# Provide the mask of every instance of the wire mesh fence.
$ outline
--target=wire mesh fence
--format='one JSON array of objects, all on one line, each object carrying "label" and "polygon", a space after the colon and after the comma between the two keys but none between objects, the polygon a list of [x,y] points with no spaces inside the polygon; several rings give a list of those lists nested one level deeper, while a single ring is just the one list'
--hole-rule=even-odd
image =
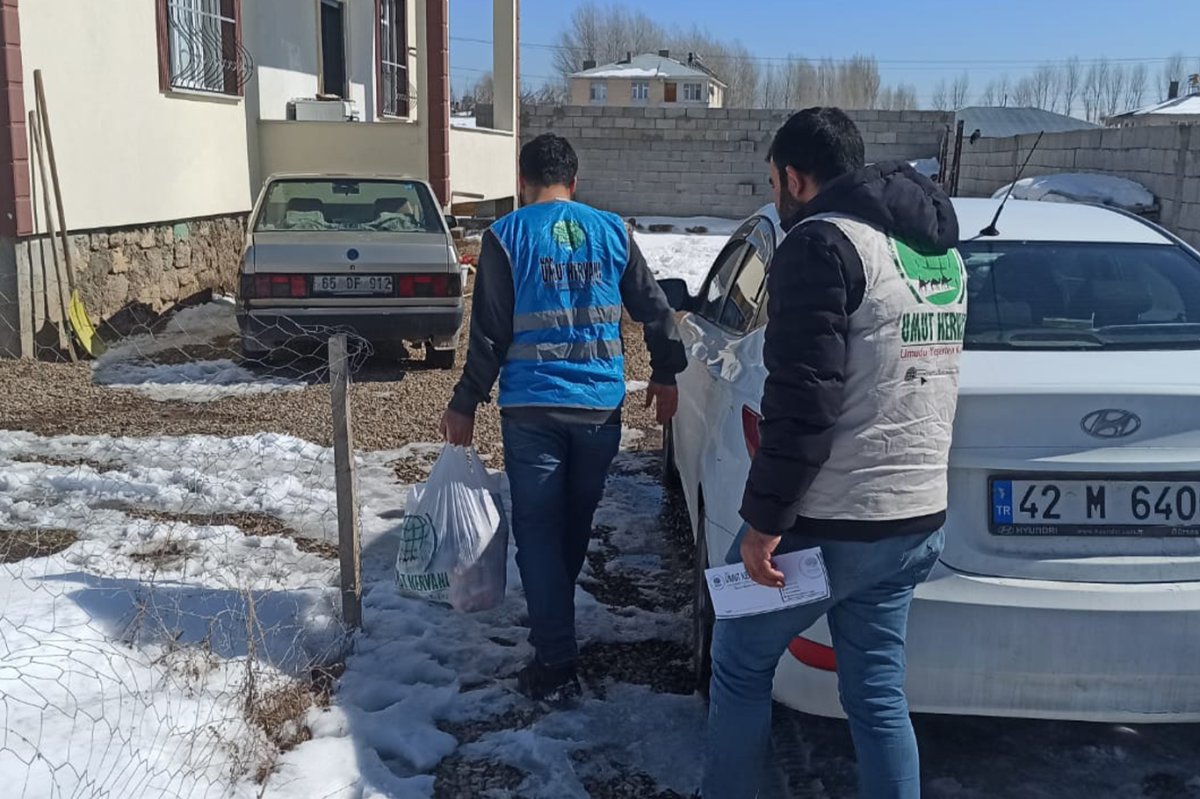
[{"label": "wire mesh fence", "polygon": [[[67,378],[85,371],[89,392],[78,419],[53,420],[54,435],[16,429],[0,430],[0,780],[8,797],[162,797],[256,796],[277,755],[306,738],[305,714],[327,702],[348,639],[339,597],[338,509],[333,449],[312,442],[332,439],[328,359],[319,344],[340,331],[320,328],[271,332],[289,343],[258,360],[244,357],[233,301],[218,299],[122,327],[98,326],[98,357],[56,367],[55,377],[30,384],[28,395],[6,399],[35,409],[51,392],[76,390]],[[227,417],[227,398],[254,398],[281,415],[308,413],[312,435],[302,439]],[[357,370],[372,352],[365,342],[350,336],[349,371]],[[71,353],[52,338],[38,354],[64,360]]]}]

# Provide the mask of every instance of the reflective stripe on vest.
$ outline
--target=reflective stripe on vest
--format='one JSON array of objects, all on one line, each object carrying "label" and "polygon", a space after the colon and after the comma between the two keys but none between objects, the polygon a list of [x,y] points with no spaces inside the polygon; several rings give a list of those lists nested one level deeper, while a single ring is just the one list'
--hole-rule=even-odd
[{"label": "reflective stripe on vest", "polygon": [[500,377],[499,404],[503,407],[531,406],[614,409],[620,406],[626,393],[620,331],[621,307],[620,282],[628,262],[629,242],[624,222],[617,216],[573,202],[550,202],[527,206],[499,220],[491,229],[508,254],[512,270],[514,294],[513,338]]},{"label": "reflective stripe on vest", "polygon": [[621,319],[622,307],[619,305],[607,306],[561,309],[533,312],[518,315],[514,317],[513,334],[564,327],[580,327],[590,325],[619,323]]}]

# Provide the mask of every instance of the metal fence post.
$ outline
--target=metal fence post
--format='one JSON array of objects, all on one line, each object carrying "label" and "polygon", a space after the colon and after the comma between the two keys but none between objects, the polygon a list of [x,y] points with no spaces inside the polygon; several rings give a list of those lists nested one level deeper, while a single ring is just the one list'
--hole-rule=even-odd
[{"label": "metal fence post", "polygon": [[362,591],[357,484],[353,450],[352,421],[349,399],[350,376],[347,337],[342,333],[330,338],[328,347],[331,391],[340,568],[343,618],[348,628],[357,629],[362,625]]}]

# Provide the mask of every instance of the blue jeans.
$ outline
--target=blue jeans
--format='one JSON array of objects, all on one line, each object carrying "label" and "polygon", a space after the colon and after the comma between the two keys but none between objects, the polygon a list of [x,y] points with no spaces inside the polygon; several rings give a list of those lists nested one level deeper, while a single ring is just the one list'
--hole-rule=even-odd
[{"label": "blue jeans", "polygon": [[530,640],[542,665],[553,667],[573,663],[578,655],[575,627],[575,585],[586,556],[592,532],[593,517],[603,493],[609,468],[620,447],[621,425],[568,424],[549,421],[535,424],[517,423],[504,418],[502,428],[506,469],[511,493],[513,532],[517,547],[517,558],[528,609]]},{"label": "blue jeans", "polygon": [[[786,785],[773,760],[770,742],[772,681],[778,662],[792,640],[827,613],[837,662],[840,700],[849,720],[858,762],[858,795],[864,799],[917,799],[920,795],[919,754],[904,692],[905,668],[904,644],[914,588],[926,579],[942,551],[945,537],[941,531],[868,543],[786,539],[780,553],[820,545],[830,578],[831,596],[827,601],[767,614],[715,623],[708,737],[702,794],[705,799],[749,799],[787,796]],[[731,562],[740,561],[740,537],[730,554]]]}]

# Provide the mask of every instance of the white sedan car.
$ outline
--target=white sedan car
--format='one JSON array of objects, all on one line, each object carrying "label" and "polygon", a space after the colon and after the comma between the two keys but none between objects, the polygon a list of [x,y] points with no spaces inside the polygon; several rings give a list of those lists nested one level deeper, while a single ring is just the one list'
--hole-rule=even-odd
[{"label": "white sedan car", "polygon": [[[995,200],[956,200],[968,273],[969,307],[958,414],[950,466],[950,499],[944,556],[915,596],[909,629],[907,689],[914,712],[1127,722],[1200,720],[1200,255],[1164,230],[1131,215],[1095,206],[1011,201],[999,220],[1000,236],[980,236],[998,207]],[[722,563],[742,525],[738,508],[757,439],[758,410],[766,373],[762,361],[766,269],[782,234],[772,207],[745,222],[719,255],[697,298],[688,297],[681,281],[662,281],[668,294],[685,314],[681,324],[690,364],[680,379],[680,411],[665,436],[666,477],[684,493],[696,534],[696,567]],[[841,716],[829,631],[823,620],[795,640],[776,671],[775,698],[803,712]],[[698,678],[706,685],[712,617],[703,579],[696,591]]]}]

